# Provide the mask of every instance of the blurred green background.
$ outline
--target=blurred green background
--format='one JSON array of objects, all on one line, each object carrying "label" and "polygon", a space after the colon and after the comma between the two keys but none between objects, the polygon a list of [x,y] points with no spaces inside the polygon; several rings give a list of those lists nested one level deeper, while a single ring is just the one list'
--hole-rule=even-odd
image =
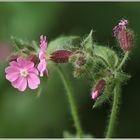
[{"label": "blurred green background", "polygon": [[[123,3],[115,2],[99,2],[101,3],[93,2],[51,2],[38,2],[30,3],[22,2],[4,3],[0,2],[0,40],[9,40],[10,36],[13,35],[26,40],[30,41],[34,39],[39,42],[39,36],[42,34],[46,35],[50,41],[61,35],[79,35],[83,36],[88,33],[93,27],[94,33],[94,39],[98,42],[103,45],[115,46],[116,44],[112,34],[112,29],[122,17],[128,19],[130,23],[129,26],[135,31],[135,47],[131,56],[131,58],[126,66],[126,71],[132,75],[132,77],[129,81],[128,84],[123,87],[121,106],[119,110],[118,121],[118,125],[115,137],[140,137],[140,85],[140,60],[140,39],[139,41],[140,33],[140,2],[121,2]],[[63,85],[57,72],[55,69],[49,70],[51,75],[41,83],[44,89],[39,99],[37,96],[37,91],[32,91],[28,90],[22,93],[11,87],[10,83],[5,78],[4,69],[7,64],[3,63],[0,63],[0,137],[62,137],[64,129],[74,134],[75,131],[73,123]],[[77,104],[83,129],[88,134],[94,134],[95,137],[104,137],[104,131],[107,121],[110,108],[110,105],[107,104],[96,110],[92,110],[93,103],[90,98],[90,85],[85,79],[77,80],[72,77],[72,72],[67,70],[67,71],[73,85]]]}]

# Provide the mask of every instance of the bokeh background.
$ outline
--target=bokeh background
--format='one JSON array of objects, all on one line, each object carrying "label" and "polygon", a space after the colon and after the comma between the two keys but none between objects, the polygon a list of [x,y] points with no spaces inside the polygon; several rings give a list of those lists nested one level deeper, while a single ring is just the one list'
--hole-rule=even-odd
[{"label": "bokeh background", "polygon": [[[133,137],[140,137],[140,38],[140,3],[138,2],[99,2],[54,2],[36,2],[32,3],[20,2],[10,2],[4,3],[0,2],[0,41],[9,40],[11,35],[30,41],[35,40],[39,42],[39,36],[43,34],[48,36],[48,40],[50,41],[61,35],[78,35],[83,36],[88,33],[92,28],[94,31],[94,39],[98,42],[103,45],[115,46],[116,44],[112,34],[112,29],[118,22],[121,18],[125,18],[129,20],[129,26],[135,31],[135,46],[131,55],[131,58],[126,66],[126,71],[132,75],[132,77],[129,81],[128,84],[123,87],[121,104],[118,117],[118,125],[115,137],[122,137],[126,138]],[[75,134],[73,123],[63,85],[59,76],[56,70],[49,70],[50,74],[48,78],[44,79],[42,83],[43,91],[38,99],[37,96],[37,91],[32,91],[28,90],[22,93],[11,87],[10,83],[5,78],[4,69],[7,64],[2,62],[0,64],[0,137],[45,137],[54,138],[63,136],[63,131],[66,130],[74,134]],[[84,129],[85,133],[94,135],[96,137],[104,137],[104,130],[107,122],[110,109],[110,105],[106,104],[100,108],[95,110],[92,110],[93,103],[90,98],[90,88],[89,84],[85,79],[77,80],[72,77],[72,70],[66,69],[68,74],[71,79],[71,84],[73,85],[76,101],[78,105],[78,109],[83,129]]]}]

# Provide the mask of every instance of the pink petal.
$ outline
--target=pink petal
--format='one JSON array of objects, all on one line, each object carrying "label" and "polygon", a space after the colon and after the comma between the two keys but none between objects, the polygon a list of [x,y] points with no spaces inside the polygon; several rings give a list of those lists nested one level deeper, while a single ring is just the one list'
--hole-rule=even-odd
[{"label": "pink petal", "polygon": [[15,88],[16,88],[20,91],[24,91],[26,89],[27,85],[27,81],[25,77],[19,77],[16,81],[12,82],[12,86]]},{"label": "pink petal", "polygon": [[34,67],[34,63],[32,61],[28,60],[27,60],[24,58],[19,57],[17,60],[18,63],[20,67],[29,69]]},{"label": "pink petal", "polygon": [[6,79],[10,81],[11,82],[15,81],[19,76],[19,73],[15,72],[14,73],[10,73],[6,74]]},{"label": "pink petal", "polygon": [[10,66],[6,68],[5,71],[7,73],[12,73],[19,72],[19,68],[14,66]]},{"label": "pink petal", "polygon": [[35,84],[40,84],[40,80],[38,76],[36,74],[30,73],[29,78],[32,79]]},{"label": "pink petal", "polygon": [[38,69],[40,73],[41,78],[42,77],[46,69],[46,60],[44,58],[43,61],[42,59],[38,65]]},{"label": "pink petal", "polygon": [[34,63],[30,61],[30,62],[27,63],[26,66],[27,69],[30,69],[34,67]]},{"label": "pink petal", "polygon": [[40,60],[45,59],[45,57],[46,53],[41,50],[39,54],[39,58]]},{"label": "pink petal", "polygon": [[97,98],[99,93],[97,92],[99,91],[94,91],[92,94],[92,99],[95,100]]},{"label": "pink petal", "polygon": [[42,51],[45,51],[47,47],[47,45],[46,36],[41,35],[40,38],[40,46]]},{"label": "pink petal", "polygon": [[14,66],[19,67],[18,63],[15,61],[13,61],[9,63],[11,65],[9,66]]},{"label": "pink petal", "polygon": [[37,75],[30,73],[30,74],[27,80],[28,80],[28,84],[29,88],[34,89],[36,89],[40,83],[40,80]]},{"label": "pink petal", "polygon": [[38,75],[38,72],[36,68],[31,68],[29,71],[28,69],[29,73],[34,73],[34,74]]}]

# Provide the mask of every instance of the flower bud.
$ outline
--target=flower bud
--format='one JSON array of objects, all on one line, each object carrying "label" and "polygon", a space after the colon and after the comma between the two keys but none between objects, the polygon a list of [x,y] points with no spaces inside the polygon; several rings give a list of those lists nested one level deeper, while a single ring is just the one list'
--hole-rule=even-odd
[{"label": "flower bud", "polygon": [[93,90],[92,91],[92,97],[90,97],[94,100],[96,100],[101,94],[101,93],[104,88],[106,84],[106,81],[102,79],[103,80],[99,80],[97,84]]},{"label": "flower bud", "polygon": [[119,42],[123,49],[124,50],[128,51],[132,48],[133,44],[133,37],[132,33],[124,28],[120,33],[118,39]]},{"label": "flower bud", "polygon": [[27,59],[28,60],[29,60],[35,63],[35,64],[39,62],[39,58],[36,56],[38,55],[32,54],[28,56]]},{"label": "flower bud", "polygon": [[128,21],[124,19],[122,19],[120,23],[116,26],[114,27],[113,32],[114,33],[114,37],[116,37],[116,38],[123,50],[128,51],[133,47],[133,35],[131,31],[126,29],[126,25],[128,24]]},{"label": "flower bud", "polygon": [[8,61],[12,62],[10,61],[16,61],[19,56],[20,55],[15,54],[11,54],[8,58]]},{"label": "flower bud", "polygon": [[53,52],[50,56],[50,60],[51,60],[56,63],[64,63],[68,62],[69,58],[72,54],[72,52],[67,50],[60,50]]}]

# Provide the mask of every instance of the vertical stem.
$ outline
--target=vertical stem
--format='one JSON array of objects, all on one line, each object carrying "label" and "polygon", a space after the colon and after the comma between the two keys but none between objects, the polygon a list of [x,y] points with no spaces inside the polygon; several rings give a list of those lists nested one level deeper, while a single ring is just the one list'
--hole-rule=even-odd
[{"label": "vertical stem", "polygon": [[122,60],[120,64],[117,68],[117,70],[121,69],[128,57],[129,53],[129,51],[126,51]]},{"label": "vertical stem", "polygon": [[71,86],[70,81],[65,73],[60,66],[58,69],[58,71],[63,82],[64,86],[66,90],[69,103],[71,111],[71,114],[73,118],[75,127],[77,132],[78,137],[82,138],[83,136],[83,132],[81,127],[79,118],[78,113],[76,106],[76,105],[73,95],[73,91]]},{"label": "vertical stem", "polygon": [[[114,91],[114,99],[112,108],[110,117],[108,127],[107,126],[106,138],[110,138],[113,137],[114,129],[116,122],[118,110],[119,99],[120,95],[120,84],[117,83],[115,88]],[[120,70],[125,63],[128,58],[129,52],[130,51],[126,51],[123,58],[121,62],[117,68],[116,71]]]},{"label": "vertical stem", "polygon": [[106,138],[110,138],[113,137],[114,130],[117,118],[118,108],[119,103],[120,91],[120,87],[119,86],[121,85],[117,84],[114,90],[114,99],[112,108],[110,117],[108,127],[107,126]]}]

